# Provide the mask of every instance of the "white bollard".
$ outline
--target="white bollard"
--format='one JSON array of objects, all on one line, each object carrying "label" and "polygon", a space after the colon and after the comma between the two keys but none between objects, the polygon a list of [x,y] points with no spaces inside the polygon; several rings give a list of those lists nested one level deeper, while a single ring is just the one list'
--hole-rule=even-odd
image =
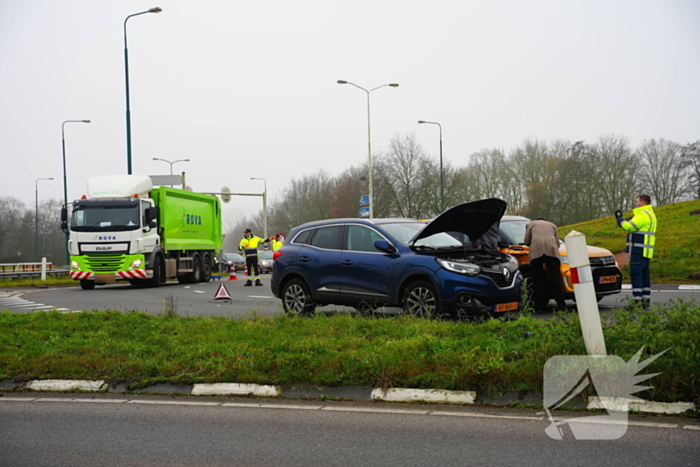
[{"label": "white bollard", "polygon": [[585,235],[576,231],[572,231],[565,237],[565,241],[578,312],[581,324],[583,336],[588,355],[606,356],[607,355],[600,317],[587,250]]},{"label": "white bollard", "polygon": [[46,276],[47,262],[46,257],[42,257],[41,268],[41,281],[46,281]]}]

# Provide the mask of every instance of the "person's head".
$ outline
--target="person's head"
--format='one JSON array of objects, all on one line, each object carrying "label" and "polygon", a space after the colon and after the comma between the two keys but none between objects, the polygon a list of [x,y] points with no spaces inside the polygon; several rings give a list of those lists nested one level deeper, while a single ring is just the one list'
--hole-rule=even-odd
[{"label": "person's head", "polygon": [[248,228],[244,230],[244,237],[247,237],[252,236],[252,230]]},{"label": "person's head", "polygon": [[283,234],[277,234],[276,239],[278,241],[284,242],[285,238]]},{"label": "person's head", "polygon": [[651,199],[649,195],[644,194],[637,196],[635,206],[639,207],[652,204],[651,203]]}]

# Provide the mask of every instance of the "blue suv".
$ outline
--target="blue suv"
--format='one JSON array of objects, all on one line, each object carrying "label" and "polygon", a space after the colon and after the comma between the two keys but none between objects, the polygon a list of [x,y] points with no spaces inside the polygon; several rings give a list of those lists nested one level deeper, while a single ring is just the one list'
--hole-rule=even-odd
[{"label": "blue suv", "polygon": [[496,251],[467,248],[468,242],[459,241],[448,232],[459,232],[472,239],[479,238],[505,214],[506,203],[499,199],[487,199],[455,206],[427,224],[415,219],[332,219],[310,222],[292,229],[286,243],[276,252],[271,283],[273,295],[281,299],[285,312],[311,314],[317,306],[332,304],[350,306],[360,311],[371,310],[383,306],[398,307],[415,316],[433,317],[439,315],[499,315],[506,311],[520,310],[522,277],[515,257]]}]

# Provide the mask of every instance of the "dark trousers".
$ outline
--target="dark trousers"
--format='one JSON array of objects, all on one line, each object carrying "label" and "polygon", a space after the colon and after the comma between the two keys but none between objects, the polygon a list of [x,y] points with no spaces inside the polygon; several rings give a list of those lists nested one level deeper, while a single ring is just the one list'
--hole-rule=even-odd
[{"label": "dark trousers", "polygon": [[257,280],[260,273],[259,269],[258,256],[246,256],[246,262],[248,273],[249,280]]},{"label": "dark trousers", "polygon": [[641,255],[630,255],[630,271],[633,293],[633,299],[636,301],[645,299],[647,306],[650,300],[651,290],[649,259]]},{"label": "dark trousers", "polygon": [[544,312],[551,297],[553,296],[557,303],[557,307],[561,310],[566,309],[560,269],[560,259],[544,255],[540,257],[530,260],[530,264],[534,282],[533,286],[534,290],[534,307],[537,312]]}]

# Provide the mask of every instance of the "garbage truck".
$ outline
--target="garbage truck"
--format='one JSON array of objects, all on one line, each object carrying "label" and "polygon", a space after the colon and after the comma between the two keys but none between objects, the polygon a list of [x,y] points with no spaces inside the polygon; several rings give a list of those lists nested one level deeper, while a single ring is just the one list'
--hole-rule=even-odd
[{"label": "garbage truck", "polygon": [[126,281],[135,286],[157,287],[169,279],[176,279],[181,283],[209,282],[215,258],[220,253],[222,244],[222,217],[221,204],[218,197],[165,186],[155,186],[151,177],[138,175],[113,175],[89,177],[87,194],[72,202],[72,214],[69,221],[67,206],[61,212],[62,229],[69,234],[70,277],[80,282],[82,289],[89,290],[101,285]]}]

